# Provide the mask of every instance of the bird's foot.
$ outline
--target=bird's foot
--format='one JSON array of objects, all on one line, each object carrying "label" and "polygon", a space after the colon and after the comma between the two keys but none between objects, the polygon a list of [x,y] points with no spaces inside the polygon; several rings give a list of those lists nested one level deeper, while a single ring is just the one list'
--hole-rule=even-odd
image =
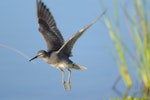
[{"label": "bird's foot", "polygon": [[66,82],[64,81],[62,81],[62,86],[63,84],[64,91],[66,91]]},{"label": "bird's foot", "polygon": [[71,84],[69,80],[68,82],[68,89],[70,92],[71,88]]}]

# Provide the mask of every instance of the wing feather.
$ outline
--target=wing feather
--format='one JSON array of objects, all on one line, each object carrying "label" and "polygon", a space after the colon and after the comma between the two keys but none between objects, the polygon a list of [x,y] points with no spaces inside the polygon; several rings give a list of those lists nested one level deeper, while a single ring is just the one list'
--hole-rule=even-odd
[{"label": "wing feather", "polygon": [[53,17],[48,8],[44,4],[41,0],[37,0],[37,17],[39,26],[39,30],[46,42],[48,51],[54,50],[58,50],[64,43],[64,40],[59,30],[56,25],[56,23]]},{"label": "wing feather", "polygon": [[70,55],[71,57],[71,52],[74,45],[78,38],[90,27],[102,17],[102,15],[105,15],[103,14],[107,11],[104,11],[102,14],[95,19],[92,21],[87,25],[81,29],[77,32],[75,32],[77,33],[73,35],[67,42],[63,44],[61,48],[59,49],[57,53],[62,53],[69,57]]}]

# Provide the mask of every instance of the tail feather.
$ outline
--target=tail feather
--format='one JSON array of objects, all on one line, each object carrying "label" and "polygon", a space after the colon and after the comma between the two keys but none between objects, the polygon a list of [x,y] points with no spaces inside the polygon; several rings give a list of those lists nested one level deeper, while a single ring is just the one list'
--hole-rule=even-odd
[{"label": "tail feather", "polygon": [[72,68],[78,70],[86,70],[87,68],[83,66],[80,66],[76,64],[73,64]]}]

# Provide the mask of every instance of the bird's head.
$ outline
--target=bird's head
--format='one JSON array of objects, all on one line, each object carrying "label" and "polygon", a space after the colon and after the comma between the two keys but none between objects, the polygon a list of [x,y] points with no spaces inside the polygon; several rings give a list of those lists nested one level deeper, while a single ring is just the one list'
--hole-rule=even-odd
[{"label": "bird's head", "polygon": [[28,61],[31,61],[37,58],[45,58],[43,57],[47,56],[47,52],[43,50],[39,50],[41,51],[38,51],[37,55]]}]

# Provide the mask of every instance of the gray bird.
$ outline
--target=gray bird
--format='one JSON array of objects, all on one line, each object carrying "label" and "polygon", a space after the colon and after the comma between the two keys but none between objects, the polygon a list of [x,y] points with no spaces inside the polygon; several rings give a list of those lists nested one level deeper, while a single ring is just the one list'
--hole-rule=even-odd
[{"label": "gray bird", "polygon": [[62,82],[64,89],[65,90],[66,90],[66,86],[64,78],[64,69],[67,69],[68,71],[68,88],[70,91],[71,87],[70,80],[71,73],[71,69],[81,70],[85,70],[87,68],[76,64],[68,58],[72,55],[71,53],[73,46],[78,38],[83,34],[85,30],[86,30],[98,20],[105,12],[104,12],[97,18],[89,24],[84,27],[71,37],[68,41],[64,42],[64,40],[59,30],[56,25],[55,21],[52,15],[49,10],[44,3],[40,0],[36,0],[37,10],[37,17],[39,26],[39,30],[43,37],[47,45],[47,51],[44,50],[40,50],[35,57],[28,61],[30,61],[36,58],[44,58],[42,59],[53,67],[57,68],[57,69],[61,70],[62,74]]}]

